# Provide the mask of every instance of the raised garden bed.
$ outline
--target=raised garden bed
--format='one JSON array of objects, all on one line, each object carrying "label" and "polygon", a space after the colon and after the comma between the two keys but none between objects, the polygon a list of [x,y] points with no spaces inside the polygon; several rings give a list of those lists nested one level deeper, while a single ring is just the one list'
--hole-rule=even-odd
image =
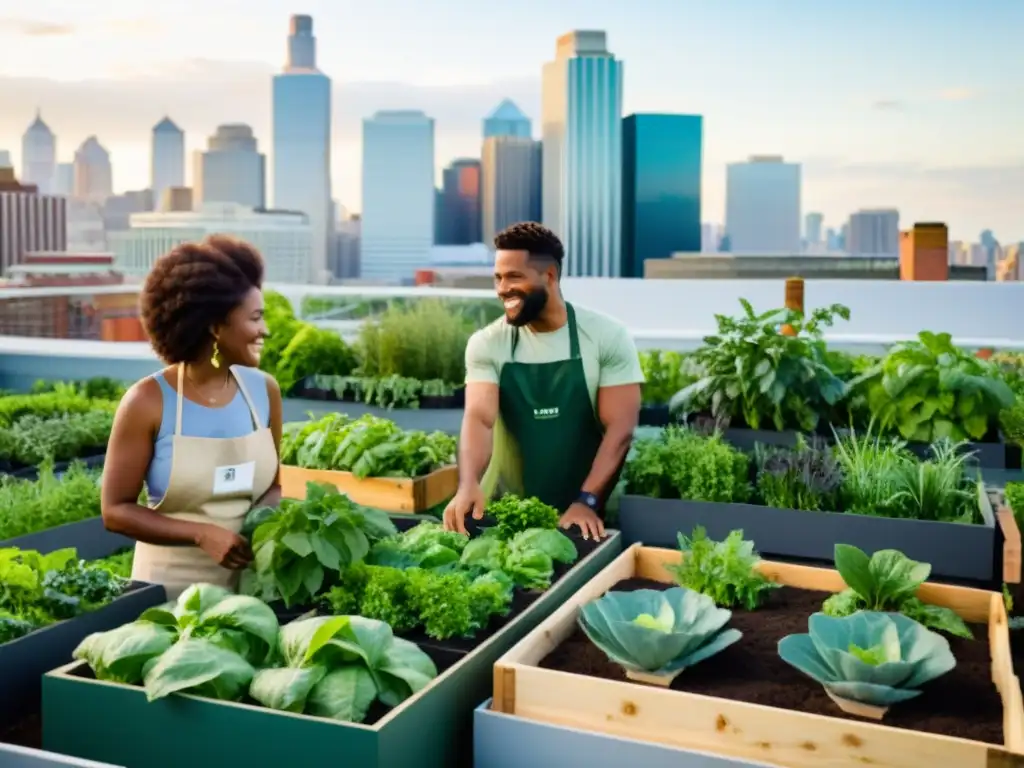
[{"label": "raised garden bed", "polygon": [[40,750],[0,743],[0,764],[5,768],[123,768],[112,764],[85,760]]},{"label": "raised garden bed", "polygon": [[625,768],[632,765],[644,768],[770,768],[769,764],[674,747],[522,718],[494,711],[489,700],[477,708],[474,717],[474,765],[489,768],[534,768],[563,765],[577,765],[589,768]]},{"label": "raised garden bed", "polygon": [[[95,454],[67,461],[58,462],[54,464],[54,474],[59,477],[74,463],[80,463],[90,468],[101,468],[105,461],[105,445],[97,448]],[[0,476],[5,474],[20,479],[34,481],[38,479],[39,469],[35,466],[16,465],[0,462]]]},{"label": "raised garden bed", "polygon": [[[608,564],[622,551],[618,533],[612,534],[495,633],[471,650],[458,651],[423,645],[441,668],[439,676],[421,691],[390,711],[373,711],[365,724],[355,724],[269,710],[248,704],[222,702],[180,694],[148,704],[143,688],[96,681],[85,662],[74,662],[47,674],[43,681],[44,748],[134,768],[179,768],[181,761],[181,733],[205,747],[189,755],[190,768],[221,768],[224,764],[295,765],[298,750],[307,755],[343,755],[347,764],[364,768],[453,768],[471,765],[472,711],[489,693],[494,661]],[[243,739],[224,739],[226,733],[245,734]]]},{"label": "raised garden bed", "polygon": [[35,550],[43,554],[66,548],[75,548],[80,558],[86,560],[92,560],[106,557],[126,547],[134,547],[134,540],[107,530],[100,516],[62,525],[0,542],[0,548],[15,547],[24,550]]},{"label": "raised garden bed", "polygon": [[42,677],[50,670],[69,661],[75,648],[88,634],[111,629],[133,620],[146,609],[167,600],[163,586],[133,582],[125,593],[101,608],[48,626],[0,646],[0,679],[4,696],[0,697],[0,727],[6,728],[37,710],[40,702]]},{"label": "raised garden bed", "polygon": [[704,526],[712,540],[723,538],[732,530],[743,529],[745,538],[756,541],[760,553],[779,557],[831,561],[836,542],[848,543],[871,553],[881,549],[897,549],[912,559],[930,563],[934,576],[990,582],[999,578],[997,567],[1003,542],[1016,539],[1019,554],[1019,536],[1012,515],[999,517],[999,525],[984,488],[979,485],[978,501],[983,524],[967,524],[890,518],[840,513],[780,509],[745,503],[727,503],[649,498],[626,494],[619,501],[619,526],[627,545],[638,542],[653,546],[674,547],[678,532],[690,533],[697,525]]},{"label": "raised garden bed", "polygon": [[681,563],[682,553],[633,545],[495,664],[493,709],[522,718],[743,759],[763,759],[788,768],[851,768],[870,765],[886,768],[919,768],[930,764],[966,768],[1019,764],[1024,757],[1024,714],[1019,683],[1012,666],[1006,613],[1000,593],[931,583],[922,584],[917,596],[925,602],[951,608],[972,625],[975,640],[949,639],[958,666],[927,685],[924,695],[892,708],[881,724],[857,719],[840,711],[817,684],[779,659],[776,645],[784,635],[806,632],[809,614],[820,609],[823,598],[847,587],[837,571],[762,561],[756,566],[763,575],[784,587],[774,590],[767,604],[754,612],[734,610],[729,625],[745,632],[737,644],[685,671],[667,689],[627,681],[621,668],[613,664],[577,628],[580,607],[613,589],[666,588],[674,581],[665,566]]},{"label": "raised garden bed", "polygon": [[[293,389],[289,396],[311,400],[369,405],[351,389],[347,391],[340,397],[333,387],[319,386],[316,381],[317,377],[309,377]],[[418,409],[430,410],[445,409],[463,409],[465,405],[465,387],[460,387],[449,395],[418,395]],[[391,412],[387,409],[379,408],[380,411]]]},{"label": "raised garden bed", "polygon": [[450,498],[455,494],[458,484],[458,471],[456,466],[443,467],[427,475],[414,478],[369,477],[360,479],[350,472],[331,470],[317,470],[282,464],[280,468],[280,480],[283,497],[305,499],[306,482],[326,483],[336,487],[357,503],[393,513],[420,513]]}]

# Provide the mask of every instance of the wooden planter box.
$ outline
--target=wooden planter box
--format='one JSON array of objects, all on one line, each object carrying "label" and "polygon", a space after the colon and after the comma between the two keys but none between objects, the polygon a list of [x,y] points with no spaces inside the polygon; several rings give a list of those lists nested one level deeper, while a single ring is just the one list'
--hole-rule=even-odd
[{"label": "wooden planter box", "polygon": [[91,560],[106,557],[125,547],[134,547],[135,541],[122,535],[110,532],[105,528],[101,517],[96,517],[67,524],[0,542],[0,548],[15,547],[24,550],[35,550],[45,554],[61,549],[72,547],[76,549],[80,559]]},{"label": "wooden planter box", "polygon": [[474,717],[474,765],[480,768],[546,768],[550,766],[584,766],[588,768],[627,768],[632,765],[647,768],[771,768],[768,764],[647,742],[641,740],[546,723],[493,711],[489,700],[477,708]]},{"label": "wooden planter box", "polygon": [[75,648],[88,634],[112,629],[134,620],[146,609],[167,601],[163,586],[135,582],[126,593],[102,608],[46,627],[0,646],[0,682],[3,694],[0,698],[0,727],[7,727],[27,714],[36,711],[40,702],[42,677],[50,670],[69,661]]},{"label": "wooden planter box", "polygon": [[[931,583],[923,584],[918,593],[923,601],[952,608],[968,621],[988,622],[992,663],[992,678],[1003,700],[1005,747],[980,742],[902,729],[864,721],[823,716],[637,684],[583,676],[541,668],[537,664],[574,632],[580,607],[604,594],[621,580],[638,577],[674,583],[664,565],[681,563],[681,552],[632,546],[495,664],[493,708],[500,712],[547,723],[749,760],[763,760],[789,768],[862,768],[865,764],[881,768],[920,768],[933,765],[954,768],[985,768],[1024,764],[1024,713],[1019,682],[1012,669],[1006,611],[1000,593]],[[757,568],[771,580],[797,588],[839,592],[847,586],[835,570],[762,561]]]},{"label": "wooden planter box", "polygon": [[284,713],[245,704],[221,702],[180,694],[148,704],[143,688],[95,681],[82,661],[68,664],[47,674],[43,680],[43,740],[45,749],[133,768],[181,768],[183,735],[203,748],[188,751],[188,768],[222,768],[226,765],[297,766],[328,755],[352,768],[454,768],[471,765],[473,709],[489,695],[494,662],[541,621],[614,560],[621,551],[621,537],[614,531],[605,542],[576,564],[544,594],[498,632],[445,670],[428,686],[371,725],[345,723],[303,715]]},{"label": "wooden planter box", "polygon": [[898,549],[912,559],[931,564],[933,576],[989,582],[999,579],[999,550],[1004,540],[1016,542],[1016,554],[1011,554],[1019,563],[1019,533],[1011,515],[997,519],[984,489],[979,487],[978,502],[984,523],[966,524],[889,518],[831,512],[816,512],[781,509],[752,504],[659,499],[624,494],[619,503],[619,526],[626,544],[641,542],[650,546],[676,547],[678,531],[688,535],[697,525],[704,526],[710,538],[720,541],[732,530],[743,529],[745,539],[752,540],[760,554],[832,562],[836,542],[846,543],[859,547],[870,554],[881,549]]},{"label": "wooden planter box", "polygon": [[289,465],[282,465],[279,470],[283,497],[300,499],[305,498],[307,482],[327,483],[335,486],[358,504],[396,513],[420,513],[451,498],[455,494],[458,484],[458,470],[454,465],[441,468],[428,475],[412,478],[397,478],[371,477],[360,479],[350,472],[307,469]]}]

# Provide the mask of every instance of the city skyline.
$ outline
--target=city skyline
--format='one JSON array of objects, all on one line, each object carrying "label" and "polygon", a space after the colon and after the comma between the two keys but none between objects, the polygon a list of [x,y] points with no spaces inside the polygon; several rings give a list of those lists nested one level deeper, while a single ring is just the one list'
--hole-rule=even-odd
[{"label": "city skyline", "polygon": [[[244,5],[234,0],[184,1],[172,16],[138,16],[137,4],[112,0],[99,11],[39,0],[28,17],[0,16],[0,45],[13,54],[0,63],[0,143],[20,168],[21,136],[38,109],[58,138],[58,162],[67,162],[86,136],[95,134],[112,156],[115,192],[148,187],[150,130],[166,114],[185,131],[189,154],[221,123],[249,123],[262,146],[270,147],[271,77],[284,62],[283,27],[292,11],[317,17],[320,67],[335,82],[332,180],[341,205],[361,211],[360,122],[379,109],[422,109],[436,121],[437,173],[455,157],[480,157],[481,119],[509,97],[532,119],[539,136],[541,67],[553,57],[555,38],[571,29],[605,29],[609,47],[625,64],[623,113],[655,112],[703,115],[705,127],[704,220],[724,221],[725,165],[758,154],[778,154],[803,166],[803,213],[820,210],[833,228],[861,208],[898,207],[902,221],[946,220],[952,239],[974,240],[986,228],[1004,242],[1024,239],[1024,152],[1014,134],[1024,111],[1024,89],[1010,81],[1022,61],[1011,36],[1024,22],[1024,6],[981,0],[968,9],[959,3],[904,0],[897,9],[876,0],[823,8],[789,0],[766,9],[745,0],[715,6],[655,0],[625,6],[607,0],[567,1],[552,9],[534,0],[491,10],[458,0],[427,12],[417,4],[383,0],[369,8],[347,2],[308,2],[301,9],[277,0],[255,0]],[[972,38],[992,55],[954,56]]]}]

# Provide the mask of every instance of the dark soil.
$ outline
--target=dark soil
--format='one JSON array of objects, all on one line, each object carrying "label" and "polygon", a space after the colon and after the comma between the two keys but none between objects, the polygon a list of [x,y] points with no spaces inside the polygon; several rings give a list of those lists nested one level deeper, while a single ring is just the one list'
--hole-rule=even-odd
[{"label": "dark soil", "polygon": [[[735,609],[729,626],[743,631],[743,639],[719,654],[688,669],[673,682],[672,689],[733,700],[839,718],[858,719],[839,710],[820,685],[783,661],[777,654],[778,641],[788,634],[806,633],[808,616],[819,610],[828,593],[784,587],[773,592],[765,606],[754,612]],[[987,626],[971,625],[975,640],[947,637],[958,663],[955,669],[924,686],[920,697],[892,707],[881,722],[885,725],[1003,745],[1002,702],[992,681]],[[540,663],[542,667],[613,680],[626,680],[623,670],[611,661],[577,628],[572,635]],[[642,588],[665,589],[671,585],[639,579],[619,582],[613,589],[625,592]]]},{"label": "dark soil", "polygon": [[42,748],[42,728],[41,713],[33,712],[7,727],[0,729],[0,743],[9,744],[38,749]]}]

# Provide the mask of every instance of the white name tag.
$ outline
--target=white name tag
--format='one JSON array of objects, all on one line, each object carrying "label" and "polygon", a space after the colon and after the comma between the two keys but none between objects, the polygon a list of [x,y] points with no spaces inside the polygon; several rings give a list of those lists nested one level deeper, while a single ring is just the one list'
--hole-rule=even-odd
[{"label": "white name tag", "polygon": [[253,490],[254,484],[255,461],[251,461],[239,464],[220,466],[215,469],[213,488],[213,495],[234,494]]}]

